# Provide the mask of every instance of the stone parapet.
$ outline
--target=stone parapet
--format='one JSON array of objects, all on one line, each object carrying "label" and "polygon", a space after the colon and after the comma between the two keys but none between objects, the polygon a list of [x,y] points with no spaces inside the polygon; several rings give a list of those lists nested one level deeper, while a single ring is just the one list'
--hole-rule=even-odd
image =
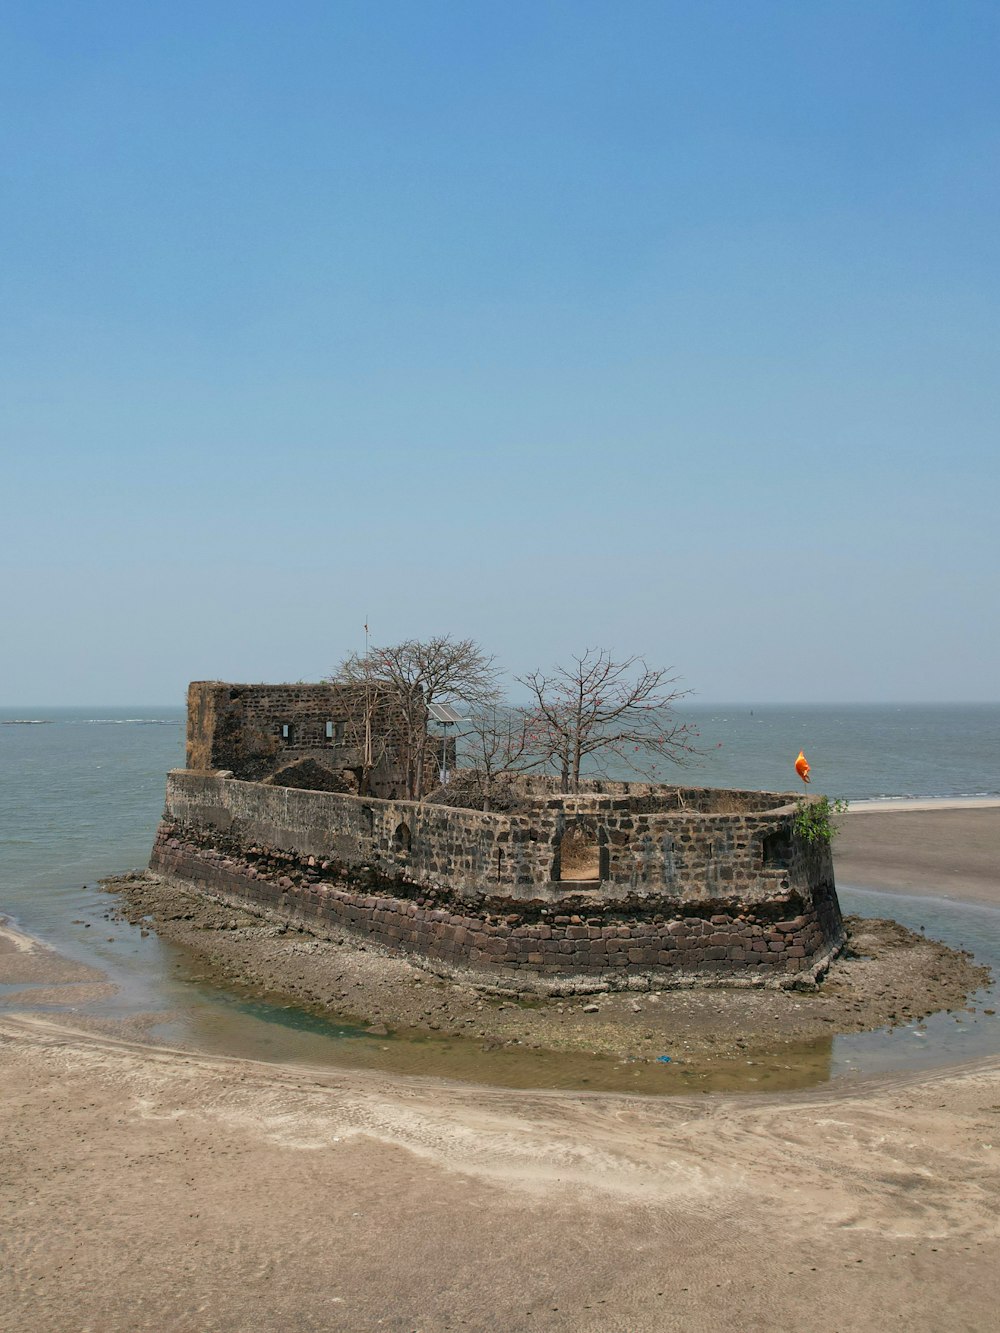
[{"label": "stone parapet", "polygon": [[[808,898],[816,877],[834,882],[829,848],[809,849],[794,835],[795,798],[775,806],[776,794],[760,793],[765,809],[722,813],[689,808],[637,811],[629,798],[574,796],[548,799],[529,810],[502,815],[430,803],[374,799],[240,781],[216,773],[175,770],[167,777],[167,814],[191,825],[238,830],[246,838],[310,855],[334,857],[346,865],[372,866],[390,879],[402,878],[471,901],[556,899],[578,893],[600,904],[626,900],[738,898],[745,903],[765,902],[791,891]],[[565,854],[569,841],[592,858],[584,874]],[[705,789],[714,801],[719,793]]]},{"label": "stone parapet", "polygon": [[829,846],[805,844],[794,832],[795,798],[775,793],[730,793],[728,805],[714,789],[705,789],[704,810],[692,809],[698,789],[665,788],[561,797],[546,794],[532,806],[501,815],[431,803],[380,800],[239,781],[219,773],[178,770],[168,778],[167,805],[151,864],[160,873],[277,913],[322,933],[346,931],[385,948],[419,956],[447,969],[468,969],[498,984],[557,986],[575,977],[588,988],[628,985],[652,978],[664,984],[686,980],[800,981],[823,967],[842,935]]},{"label": "stone parapet", "polygon": [[[189,828],[164,821],[155,845],[150,867],[160,874],[280,916],[321,935],[346,933],[387,950],[412,954],[449,971],[469,970],[491,983],[529,989],[577,989],[626,988],[636,981],[667,986],[697,980],[786,984],[812,977],[825,966],[840,940],[840,922],[835,897],[821,896],[806,908],[789,900],[771,903],[767,911],[716,911],[702,915],[696,906],[677,904],[672,915],[568,912],[485,914],[450,905],[404,884],[386,885],[369,869],[367,886],[351,886],[352,874],[334,863],[256,848],[250,856],[216,848]],[[781,908],[798,915],[776,917]]]}]

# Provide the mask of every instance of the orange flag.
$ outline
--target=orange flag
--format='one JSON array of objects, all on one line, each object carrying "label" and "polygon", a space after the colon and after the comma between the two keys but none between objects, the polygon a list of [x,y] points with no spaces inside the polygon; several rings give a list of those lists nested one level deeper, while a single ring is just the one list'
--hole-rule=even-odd
[{"label": "orange flag", "polygon": [[800,751],[794,765],[795,770],[804,783],[808,784],[810,781],[809,775],[810,771],[810,766],[804,755],[804,751]]}]

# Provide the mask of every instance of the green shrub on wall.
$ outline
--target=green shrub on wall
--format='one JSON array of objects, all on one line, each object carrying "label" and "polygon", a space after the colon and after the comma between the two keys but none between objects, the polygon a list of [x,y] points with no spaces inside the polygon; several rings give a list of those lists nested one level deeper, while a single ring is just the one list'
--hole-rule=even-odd
[{"label": "green shrub on wall", "polygon": [[816,800],[799,799],[794,820],[794,827],[797,834],[810,845],[830,844],[839,831],[833,819],[848,809],[848,801],[841,799],[830,800],[826,795]]}]

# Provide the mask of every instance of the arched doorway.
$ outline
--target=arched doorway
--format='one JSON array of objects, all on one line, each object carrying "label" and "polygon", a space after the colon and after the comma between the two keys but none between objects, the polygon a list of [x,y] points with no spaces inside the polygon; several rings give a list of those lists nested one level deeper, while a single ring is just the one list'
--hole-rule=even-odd
[{"label": "arched doorway", "polygon": [[602,850],[598,837],[577,823],[567,828],[559,847],[559,879],[574,881],[599,881],[602,877]]}]

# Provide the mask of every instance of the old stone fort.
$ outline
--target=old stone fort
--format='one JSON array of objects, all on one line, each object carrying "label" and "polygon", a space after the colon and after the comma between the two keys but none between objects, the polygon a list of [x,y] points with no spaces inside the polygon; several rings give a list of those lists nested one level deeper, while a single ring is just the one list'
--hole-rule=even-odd
[{"label": "old stone fort", "polygon": [[165,808],[150,867],[164,877],[303,926],[315,934],[349,938],[415,957],[433,969],[492,985],[542,991],[682,984],[695,982],[804,984],[822,973],[844,938],[828,843],[807,843],[797,832],[795,794],[602,781],[586,782],[579,794],[561,794],[550,777],[519,777],[503,810],[487,812],[450,803],[447,789],[419,802],[398,799],[390,716],[368,718],[386,742],[361,794],[357,687],[330,684],[258,685],[194,682],[188,694],[187,766],[168,775]]}]

